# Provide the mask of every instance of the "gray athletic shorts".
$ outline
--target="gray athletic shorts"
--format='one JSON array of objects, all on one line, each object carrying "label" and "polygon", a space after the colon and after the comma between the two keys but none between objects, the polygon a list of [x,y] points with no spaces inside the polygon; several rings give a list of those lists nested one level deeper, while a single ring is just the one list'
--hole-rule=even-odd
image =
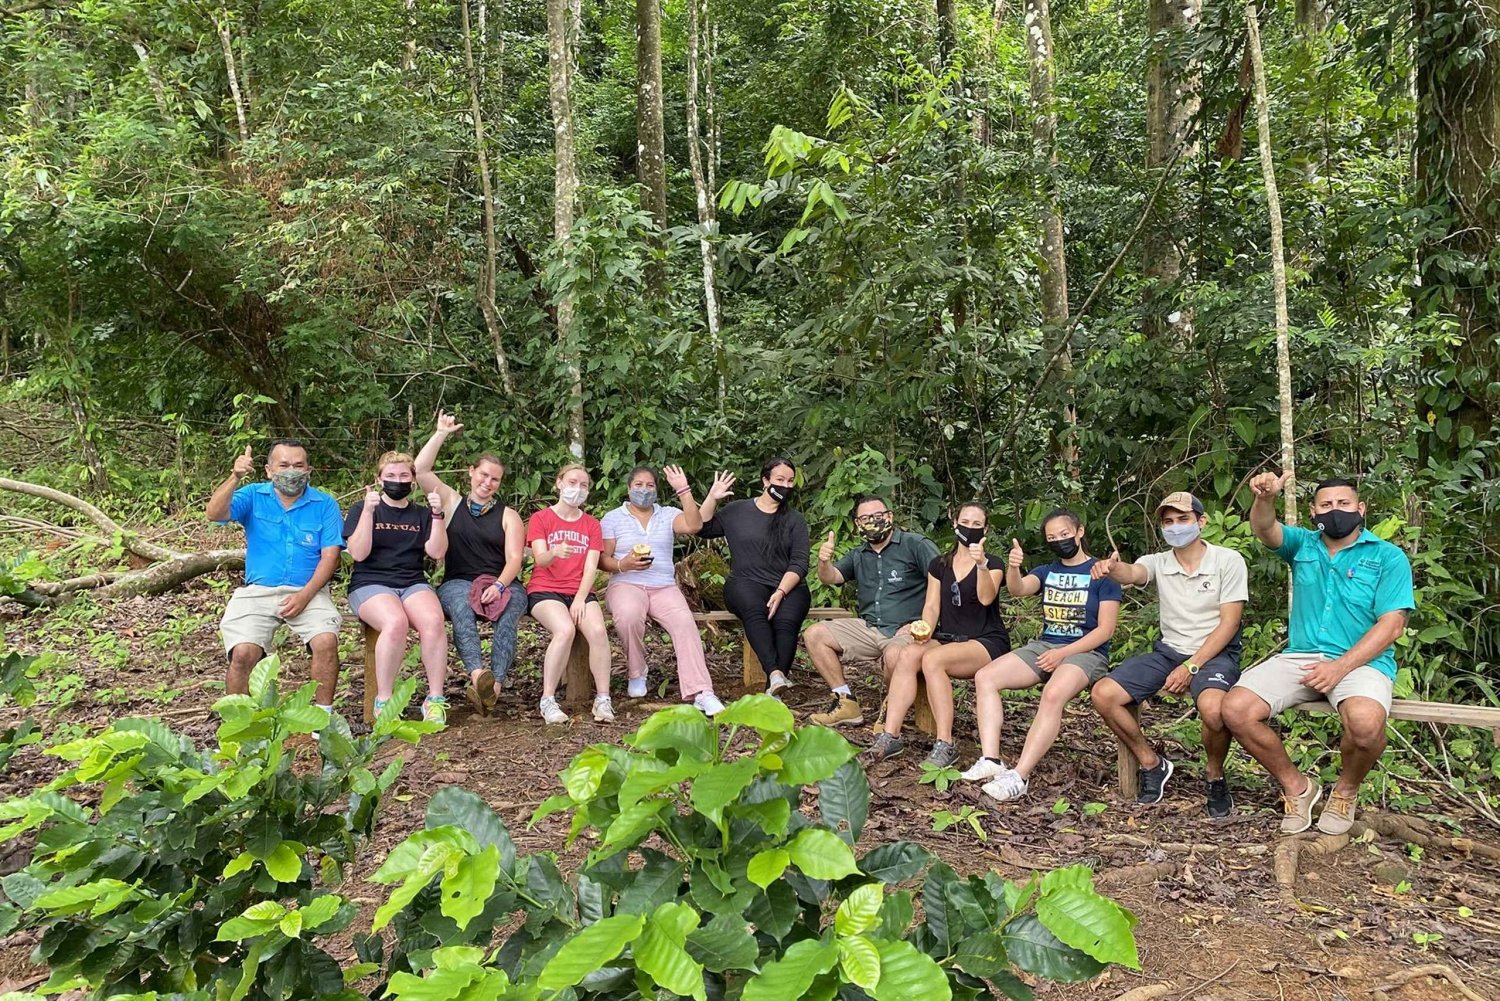
[{"label": "gray athletic shorts", "polygon": [[[1088,682],[1090,686],[1109,673],[1109,662],[1106,655],[1102,654],[1097,650],[1092,650],[1070,656],[1066,659],[1065,663],[1077,666],[1086,673]],[[1049,642],[1038,639],[1010,652],[1026,663],[1036,674],[1041,682],[1051,678],[1051,673],[1041,670],[1037,665],[1038,658],[1044,651],[1060,648],[1069,644],[1061,642]]]}]

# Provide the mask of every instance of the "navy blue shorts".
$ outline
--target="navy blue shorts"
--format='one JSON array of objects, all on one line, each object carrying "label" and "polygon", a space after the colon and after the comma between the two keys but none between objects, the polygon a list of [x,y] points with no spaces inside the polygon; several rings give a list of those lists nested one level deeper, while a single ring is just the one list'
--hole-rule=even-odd
[{"label": "navy blue shorts", "polygon": [[[1115,682],[1136,702],[1154,697],[1161,689],[1169,675],[1190,656],[1180,653],[1157,640],[1151,652],[1132,657],[1119,664],[1107,677]],[[1214,689],[1226,691],[1233,687],[1240,677],[1240,645],[1237,641],[1206,664],[1191,678],[1190,693],[1195,701],[1203,691]]]}]

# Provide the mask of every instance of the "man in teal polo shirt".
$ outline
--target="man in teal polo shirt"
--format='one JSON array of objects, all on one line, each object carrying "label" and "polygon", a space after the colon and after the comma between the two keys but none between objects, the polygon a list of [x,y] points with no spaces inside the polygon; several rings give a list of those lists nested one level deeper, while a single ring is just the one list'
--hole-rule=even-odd
[{"label": "man in teal polo shirt", "polygon": [[[821,583],[838,588],[852,579],[856,584],[858,617],[815,623],[802,637],[815,667],[833,692],[832,704],[827,712],[812,715],[811,723],[823,726],[856,726],[863,722],[862,710],[849,688],[843,669],[843,663],[882,661],[911,640],[910,624],[921,617],[927,588],[927,566],[939,555],[936,545],[922,535],[897,529],[887,502],[879,496],[859,496],[854,505],[854,520],[864,542],[834,561],[835,534],[831,531],[818,554],[817,574]],[[884,664],[887,676],[891,665]]]},{"label": "man in teal polo shirt", "polygon": [[221,635],[229,662],[225,688],[230,695],[248,693],[251,669],[270,651],[278,626],[285,622],[309,649],[316,704],[331,712],[338,676],[338,634],[341,618],[326,589],[337,568],[343,546],[343,517],[333,497],[308,485],[311,469],[305,447],[296,439],[283,439],[272,444],[265,468],[267,482],[239,486],[254,468],[251,447],[235,460],[231,474],[216,489],[206,506],[206,516],[217,523],[238,522],[244,526],[246,541],[245,585],[233,592],[221,622]]},{"label": "man in teal polo shirt", "polygon": [[1247,670],[1223,702],[1223,719],[1238,740],[1280,784],[1286,809],[1281,832],[1294,835],[1308,829],[1322,789],[1317,777],[1299,774],[1267,719],[1287,708],[1326,697],[1342,718],[1341,771],[1317,824],[1326,834],[1345,834],[1352,826],[1359,787],[1386,747],[1386,727],[1396,670],[1392,646],[1403,631],[1414,602],[1411,564],[1403,550],[1363,529],[1365,510],[1354,483],[1346,479],[1326,479],[1315,488],[1311,510],[1316,531],[1282,525],[1275,515],[1275,497],[1282,489],[1284,477],[1265,472],[1250,481],[1254,497],[1249,520],[1258,539],[1291,566],[1293,592],[1288,649]]}]

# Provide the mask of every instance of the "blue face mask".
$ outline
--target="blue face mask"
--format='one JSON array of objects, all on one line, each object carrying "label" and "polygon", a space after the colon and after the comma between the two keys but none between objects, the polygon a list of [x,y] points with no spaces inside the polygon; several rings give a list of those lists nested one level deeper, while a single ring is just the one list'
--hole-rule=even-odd
[{"label": "blue face mask", "polygon": [[1168,545],[1174,548],[1180,548],[1191,544],[1199,538],[1201,533],[1200,527],[1197,522],[1185,524],[1174,524],[1162,526],[1161,533],[1164,540]]},{"label": "blue face mask", "polygon": [[652,508],[656,503],[658,495],[656,488],[630,488],[628,492],[630,502],[634,505],[641,508]]}]

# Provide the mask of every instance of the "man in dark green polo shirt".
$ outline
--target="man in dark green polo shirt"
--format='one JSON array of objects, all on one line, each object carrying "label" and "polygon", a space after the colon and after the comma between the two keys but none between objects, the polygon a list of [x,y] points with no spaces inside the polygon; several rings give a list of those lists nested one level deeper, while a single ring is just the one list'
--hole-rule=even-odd
[{"label": "man in dark green polo shirt", "polygon": [[1315,488],[1311,510],[1315,531],[1282,524],[1275,515],[1275,497],[1282,489],[1284,477],[1265,472],[1252,480],[1251,526],[1258,539],[1290,565],[1293,587],[1287,649],[1248,669],[1222,703],[1222,718],[1239,741],[1280,784],[1286,809],[1281,831],[1292,835],[1307,830],[1323,790],[1316,776],[1300,775],[1267,719],[1287,708],[1326,697],[1342,719],[1341,771],[1317,824],[1325,834],[1345,834],[1352,826],[1359,787],[1384,750],[1396,666],[1392,648],[1414,606],[1412,567],[1404,551],[1363,528],[1366,509],[1352,480],[1326,479]]},{"label": "man in dark green polo shirt", "polygon": [[921,617],[927,586],[927,566],[939,553],[934,543],[919,534],[896,529],[892,512],[883,497],[861,496],[854,506],[855,524],[864,542],[834,562],[835,533],[830,531],[818,554],[817,575],[824,584],[837,587],[853,579],[856,585],[858,617],[820,622],[807,630],[803,638],[813,664],[834,693],[830,710],[810,717],[815,726],[858,725],[863,722],[862,710],[849,689],[843,670],[843,663],[883,661],[887,676],[893,652],[910,641],[910,624]]}]

